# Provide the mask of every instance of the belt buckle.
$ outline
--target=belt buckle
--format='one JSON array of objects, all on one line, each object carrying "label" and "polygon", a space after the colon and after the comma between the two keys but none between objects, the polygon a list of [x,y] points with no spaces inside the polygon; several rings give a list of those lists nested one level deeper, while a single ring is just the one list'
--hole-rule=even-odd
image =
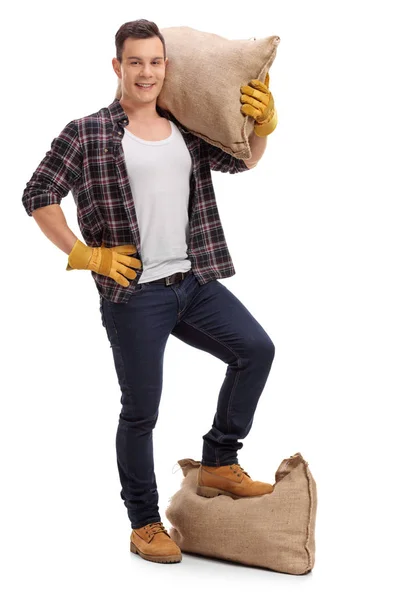
[{"label": "belt buckle", "polygon": [[[170,278],[178,274],[177,273],[170,275],[165,278],[166,282],[165,285],[171,285],[175,282],[171,281],[170,282]],[[181,277],[178,281],[180,281],[184,279],[184,273],[178,273],[182,276]]]}]

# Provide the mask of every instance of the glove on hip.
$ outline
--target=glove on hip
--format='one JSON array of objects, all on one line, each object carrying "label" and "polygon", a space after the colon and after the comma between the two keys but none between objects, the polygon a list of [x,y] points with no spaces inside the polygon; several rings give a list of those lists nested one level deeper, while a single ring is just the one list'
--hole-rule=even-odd
[{"label": "glove on hip", "polygon": [[77,239],[68,257],[68,263],[66,270],[80,269],[89,270],[109,277],[124,287],[128,287],[130,283],[128,279],[135,279],[138,275],[134,269],[142,268],[142,264],[139,259],[127,256],[136,253],[136,246],[132,245],[123,245],[107,248],[103,245],[100,247],[89,247]]}]

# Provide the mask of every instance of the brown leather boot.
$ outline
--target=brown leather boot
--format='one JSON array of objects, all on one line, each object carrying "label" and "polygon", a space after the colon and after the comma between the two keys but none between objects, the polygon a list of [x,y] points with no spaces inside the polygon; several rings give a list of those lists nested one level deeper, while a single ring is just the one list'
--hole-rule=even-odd
[{"label": "brown leather boot", "polygon": [[154,522],[137,529],[133,529],[130,538],[130,551],[139,554],[143,559],[155,562],[164,563],[171,563],[180,562],[182,559],[181,551],[179,547],[171,538],[167,531],[161,522]]},{"label": "brown leather boot", "polygon": [[209,498],[221,495],[227,495],[235,499],[258,496],[271,493],[274,489],[274,485],[258,481],[253,481],[248,473],[237,463],[217,467],[204,465],[200,465],[198,470],[197,485],[196,491],[198,495]]}]

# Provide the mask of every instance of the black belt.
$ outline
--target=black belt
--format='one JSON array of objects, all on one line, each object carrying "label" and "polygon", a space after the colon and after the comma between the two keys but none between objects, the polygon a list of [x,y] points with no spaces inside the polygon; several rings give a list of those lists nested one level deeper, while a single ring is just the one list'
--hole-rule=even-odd
[{"label": "black belt", "polygon": [[188,270],[190,271],[184,272],[178,272],[166,277],[151,281],[144,283],[164,283],[168,286],[181,281],[187,277],[192,271],[192,269]]}]

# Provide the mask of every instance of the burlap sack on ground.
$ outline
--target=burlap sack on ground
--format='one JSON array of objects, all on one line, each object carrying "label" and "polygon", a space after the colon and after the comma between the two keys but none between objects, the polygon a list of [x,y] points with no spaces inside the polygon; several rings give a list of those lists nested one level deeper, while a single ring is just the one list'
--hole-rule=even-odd
[{"label": "burlap sack on ground", "polygon": [[[216,34],[201,31],[185,26],[160,29],[165,40],[168,63],[163,87],[157,99],[157,104],[172,113],[174,117],[192,133],[237,158],[246,160],[252,157],[248,139],[254,127],[254,119],[241,113],[240,86],[247,85],[251,79],[258,79],[263,82],[275,58],[280,39],[277,35],[260,39],[240,40],[230,40]],[[115,98],[121,99],[120,79]]]},{"label": "burlap sack on ground", "polygon": [[315,560],[315,526],[317,503],[316,484],[306,462],[299,452],[287,459],[283,460],[275,474],[275,488],[271,494],[250,498],[236,499],[223,495],[211,499],[196,495],[197,475],[200,462],[189,458],[178,461],[184,476],[180,490],[173,495],[165,513],[172,526],[169,534],[184,552],[233,561],[247,565],[262,567],[289,574],[305,574],[312,570]]}]

